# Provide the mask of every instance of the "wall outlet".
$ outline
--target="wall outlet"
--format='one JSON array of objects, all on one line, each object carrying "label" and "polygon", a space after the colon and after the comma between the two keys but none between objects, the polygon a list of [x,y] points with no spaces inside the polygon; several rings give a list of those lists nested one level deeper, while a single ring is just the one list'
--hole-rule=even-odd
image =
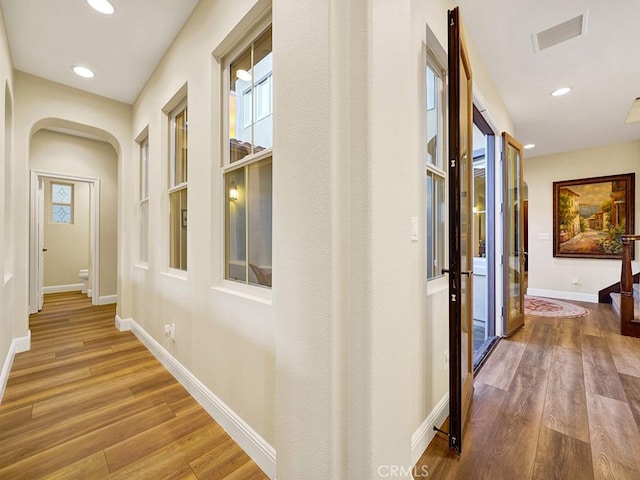
[{"label": "wall outlet", "polygon": [[573,277],[572,279],[572,283],[575,285],[576,285],[580,282],[578,282],[578,278],[577,277]]},{"label": "wall outlet", "polygon": [[445,350],[444,355],[444,370],[448,370],[449,368],[449,350]]},{"label": "wall outlet", "polygon": [[173,341],[175,342],[176,336],[176,328],[175,323],[170,323],[172,324],[165,324],[164,329],[165,337],[169,338]]}]

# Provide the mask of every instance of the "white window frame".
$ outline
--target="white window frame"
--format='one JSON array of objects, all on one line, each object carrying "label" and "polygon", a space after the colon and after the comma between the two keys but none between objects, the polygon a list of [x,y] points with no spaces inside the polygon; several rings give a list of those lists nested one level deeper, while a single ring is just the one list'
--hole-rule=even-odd
[{"label": "white window frame", "polygon": [[[448,232],[448,178],[445,146],[447,142],[446,122],[447,116],[447,97],[446,93],[447,77],[446,68],[433,52],[428,48],[424,70],[425,74],[425,99],[424,103],[425,127],[424,158],[425,172],[424,180],[430,174],[441,179],[444,189],[443,206],[434,205],[431,212],[436,212],[439,206],[444,216],[443,229],[439,232],[436,224],[432,232],[432,238],[437,238],[442,244],[443,257],[437,267],[437,272],[431,277],[431,272],[427,271],[426,280],[429,284],[435,283],[439,284],[447,279],[441,271],[446,265],[448,254],[447,236]],[[439,110],[437,118],[438,128],[436,151],[436,164],[427,161],[427,143],[426,132],[428,99],[426,94],[427,82],[427,67],[431,68],[439,77],[440,91],[438,97],[438,106]],[[428,235],[425,235],[425,254],[429,255],[431,246],[427,245]],[[427,223],[426,209],[425,216],[426,230],[433,227]],[[430,202],[431,198],[425,198],[426,202]],[[428,258],[425,267],[426,269],[428,265]]]},{"label": "white window frame", "polygon": [[[148,127],[146,127],[140,135],[136,138],[139,148],[139,182],[138,205],[138,263],[146,267],[149,262],[149,142]],[[143,217],[142,213],[145,206],[147,211],[146,226],[143,227]],[[145,248],[147,259],[142,259],[143,243],[146,243]],[[146,238],[144,238],[143,232],[146,227]]]},{"label": "white window frame", "polygon": [[[240,160],[231,163],[230,157],[229,113],[230,73],[231,65],[246,48],[257,39],[269,28],[273,28],[271,15],[269,14],[260,21],[232,48],[221,58],[222,90],[222,148],[220,176],[222,213],[221,242],[221,277],[220,281],[227,291],[245,294],[270,301],[271,297],[272,287],[252,284],[248,283],[249,262],[246,260],[246,278],[245,282],[227,279],[226,274],[226,205],[227,197],[225,189],[225,179],[227,174],[236,170],[241,169],[267,158],[271,157],[273,166],[274,159],[272,146],[259,152],[250,153]],[[261,78],[261,82],[269,78],[271,92],[270,110],[272,115],[273,111],[272,71]],[[251,109],[255,110],[256,95],[252,95]],[[253,123],[259,121],[255,119]]]}]

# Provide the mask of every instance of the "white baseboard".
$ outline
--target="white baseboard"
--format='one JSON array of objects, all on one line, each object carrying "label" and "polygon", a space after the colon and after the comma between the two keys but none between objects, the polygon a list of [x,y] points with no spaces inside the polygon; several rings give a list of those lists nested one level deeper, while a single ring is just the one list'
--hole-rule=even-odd
[{"label": "white baseboard", "polygon": [[89,298],[92,298],[93,296],[92,291],[93,290],[89,288],[86,293]]},{"label": "white baseboard", "polygon": [[108,295],[106,296],[99,296],[97,304],[100,305],[104,305],[117,303],[117,295]]},{"label": "white baseboard", "polygon": [[10,346],[4,363],[1,371],[0,372],[0,404],[4,394],[11,369],[15,355],[16,354],[30,350],[31,333],[29,329],[26,336],[13,339]]},{"label": "white baseboard", "polygon": [[434,426],[440,428],[449,414],[449,394],[447,393],[442,398],[412,436],[412,445],[411,459],[413,466],[417,463],[436,433]]},{"label": "white baseboard", "polygon": [[116,326],[120,331],[130,330],[186,389],[194,398],[240,446],[271,479],[275,478],[276,470],[276,454],[275,449],[228,406],[201,382],[184,366],[131,318],[125,319],[116,316],[115,320]]},{"label": "white baseboard", "polygon": [[585,302],[594,303],[598,303],[598,293],[592,294],[576,292],[559,291],[542,289],[529,288],[527,290],[527,295],[532,296],[552,298]]},{"label": "white baseboard", "polygon": [[82,291],[83,286],[82,282],[77,284],[60,285],[52,286],[43,286],[43,294],[58,293],[78,291]]}]

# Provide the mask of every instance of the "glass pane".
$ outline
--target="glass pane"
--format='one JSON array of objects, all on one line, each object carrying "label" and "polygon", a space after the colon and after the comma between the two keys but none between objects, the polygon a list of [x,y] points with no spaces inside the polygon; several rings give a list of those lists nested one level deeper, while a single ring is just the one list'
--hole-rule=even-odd
[{"label": "glass pane", "polygon": [[426,87],[427,107],[426,123],[427,151],[427,162],[436,166],[441,166],[440,164],[438,139],[441,126],[440,119],[440,109],[439,105],[440,93],[440,78],[431,67],[427,64],[427,83]]},{"label": "glass pane", "polygon": [[52,203],[63,204],[71,205],[72,200],[72,185],[65,185],[53,183],[51,184],[52,190]]},{"label": "glass pane", "polygon": [[271,28],[269,28],[231,63],[230,67],[229,90],[229,114],[230,163],[235,162],[252,153],[273,147],[273,124],[272,115],[273,111],[272,88],[272,47]]},{"label": "glass pane", "polygon": [[188,211],[187,206],[187,188],[182,189],[169,193],[170,199],[170,259],[169,266],[176,269],[187,270],[187,215]]},{"label": "glass pane", "polygon": [[488,336],[488,305],[489,301],[487,279],[487,220],[487,176],[485,148],[486,141],[484,135],[474,124],[473,129],[473,239],[473,290],[473,328],[474,356],[478,353]]},{"label": "glass pane", "polygon": [[248,167],[247,192],[248,211],[249,275],[249,283],[271,287],[272,267],[272,159],[269,158],[253,164]]},{"label": "glass pane", "polygon": [[148,140],[145,139],[140,145],[140,201],[148,197]]},{"label": "glass pane", "polygon": [[225,224],[225,278],[231,280],[235,280],[246,282],[247,278],[246,253],[246,204],[247,198],[245,184],[245,169],[241,168],[225,174],[225,203],[226,207]]},{"label": "glass pane", "polygon": [[187,131],[188,127],[187,118],[187,110],[185,106],[185,109],[178,113],[175,118],[175,166],[175,174],[173,186],[174,186],[187,182]]},{"label": "glass pane", "polygon": [[71,223],[71,205],[64,205],[52,204],[52,217],[51,219],[52,223]]},{"label": "glass pane", "polygon": [[444,178],[430,171],[427,171],[426,189],[427,193],[427,217],[426,222],[427,230],[426,234],[427,242],[427,279],[435,278],[442,275],[441,271],[444,266],[445,226],[445,182]]},{"label": "glass pane", "polygon": [[519,209],[521,192],[519,187],[520,171],[520,160],[518,150],[508,143],[507,148],[507,182],[506,215],[508,215],[508,223],[509,227],[507,233],[506,257],[508,261],[507,266],[508,277],[507,304],[507,308],[508,318],[516,317],[520,314],[521,310],[520,300],[521,296],[519,247],[520,215]]},{"label": "glass pane", "polygon": [[148,207],[148,201],[143,201],[140,205],[140,262],[148,262],[148,214],[149,216]]},{"label": "glass pane", "polygon": [[229,93],[229,110],[228,115],[230,147],[230,163],[240,160],[252,152],[251,144],[252,140],[253,111],[251,90],[252,74],[252,47],[250,46],[235,60],[230,64]]}]

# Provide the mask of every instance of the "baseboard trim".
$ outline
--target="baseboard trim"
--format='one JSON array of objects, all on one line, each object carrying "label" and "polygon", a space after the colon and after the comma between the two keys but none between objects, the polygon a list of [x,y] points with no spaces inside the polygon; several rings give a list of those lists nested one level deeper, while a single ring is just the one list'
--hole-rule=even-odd
[{"label": "baseboard trim", "polygon": [[417,463],[436,433],[434,426],[440,428],[445,421],[449,414],[449,395],[447,392],[437,404],[417,430],[413,433],[411,441],[412,450],[411,453],[411,459],[413,466]]},{"label": "baseboard trim", "polygon": [[123,319],[117,315],[115,319],[116,327],[121,331],[131,331],[211,416],[241,447],[271,479],[275,478],[276,470],[276,454],[275,449],[228,406],[210,390],[139,325],[131,318]]},{"label": "baseboard trim", "polygon": [[527,290],[527,295],[532,296],[544,297],[551,298],[569,300],[593,303],[598,303],[598,294],[596,293],[591,294],[585,293],[560,291],[541,289],[537,289],[529,287]]},{"label": "baseboard trim", "polygon": [[15,354],[30,350],[31,333],[29,329],[26,336],[13,339],[11,343],[4,363],[0,375],[0,404],[1,404],[8,380]]},{"label": "baseboard trim", "polygon": [[72,292],[77,291],[81,291],[83,287],[82,282],[77,284],[60,285],[50,286],[43,286],[43,294],[57,293]]},{"label": "baseboard trim", "polygon": [[98,305],[102,305],[113,304],[117,303],[117,295],[109,295],[105,296],[100,296],[98,299]]}]

